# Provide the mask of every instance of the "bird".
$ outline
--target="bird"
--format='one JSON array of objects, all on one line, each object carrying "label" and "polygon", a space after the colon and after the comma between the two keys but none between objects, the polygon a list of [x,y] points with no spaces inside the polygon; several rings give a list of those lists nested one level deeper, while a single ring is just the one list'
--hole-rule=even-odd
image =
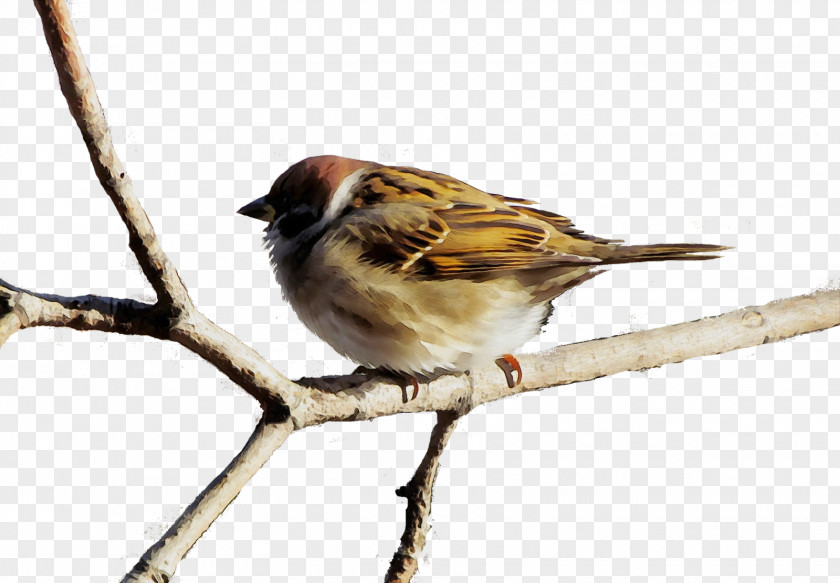
[{"label": "bird", "polygon": [[619,245],[623,241],[586,235],[564,216],[537,207],[531,200],[486,192],[445,174],[404,166],[394,166],[330,155],[306,158],[290,166],[273,183],[268,193],[238,209],[238,213],[267,223],[263,237],[272,268],[285,297],[304,325],[339,353],[368,370],[384,372],[411,383],[417,397],[419,379],[425,382],[444,374],[468,372],[475,367],[493,361],[504,371],[509,387],[522,383],[522,370],[512,352],[541,331],[552,311],[552,299],[603,272],[603,265],[669,260],[711,260],[728,247],[709,244],[671,244]]}]

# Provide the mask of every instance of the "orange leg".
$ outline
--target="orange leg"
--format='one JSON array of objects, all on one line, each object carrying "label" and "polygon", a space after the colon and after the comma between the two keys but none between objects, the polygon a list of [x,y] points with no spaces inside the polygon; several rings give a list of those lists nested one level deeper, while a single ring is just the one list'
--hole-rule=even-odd
[{"label": "orange leg", "polygon": [[[522,370],[520,364],[514,356],[510,354],[506,354],[494,361],[505,374],[508,386],[511,388],[521,384],[523,376]],[[516,372],[518,377],[514,382],[513,372]]]},{"label": "orange leg", "polygon": [[403,403],[406,403],[410,400],[414,400],[417,396],[419,392],[419,385],[418,381],[416,377],[410,376],[403,376],[404,383],[411,383],[413,387],[413,392],[411,398],[412,399],[408,399],[406,388],[407,388],[405,384],[401,384],[401,386],[403,397]]}]

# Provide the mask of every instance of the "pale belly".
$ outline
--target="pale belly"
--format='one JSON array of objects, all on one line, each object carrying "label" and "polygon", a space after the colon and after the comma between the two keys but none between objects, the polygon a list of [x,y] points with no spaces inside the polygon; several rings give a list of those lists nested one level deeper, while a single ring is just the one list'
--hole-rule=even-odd
[{"label": "pale belly", "polygon": [[305,265],[294,273],[277,272],[278,279],[293,309],[304,324],[339,353],[366,367],[387,369],[396,372],[428,377],[446,372],[463,371],[491,362],[503,354],[512,353],[538,332],[548,310],[548,303],[530,303],[530,294],[513,281],[496,280],[480,283],[465,280],[405,281],[401,275],[373,266],[353,270],[352,276],[339,266],[315,271]]}]

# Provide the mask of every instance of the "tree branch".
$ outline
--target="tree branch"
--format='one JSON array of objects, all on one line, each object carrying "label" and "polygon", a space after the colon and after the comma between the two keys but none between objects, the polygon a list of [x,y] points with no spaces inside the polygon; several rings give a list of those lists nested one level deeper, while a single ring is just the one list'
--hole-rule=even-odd
[{"label": "tree branch", "polygon": [[[269,404],[276,408],[284,408],[292,384],[256,353],[196,311],[175,267],[163,251],[148,217],[134,194],[132,184],[114,148],[110,132],[89,71],[78,43],[68,8],[63,0],[35,0],[63,93],[88,149],[95,172],[102,186],[114,204],[129,233],[129,245],[155,292],[162,306],[157,313],[166,315],[171,324],[165,333],[148,334],[158,337],[171,337],[215,365],[259,401],[265,407]],[[97,329],[125,333],[136,333],[132,327],[126,330],[114,329],[113,322],[92,316],[90,322],[74,319],[62,314],[81,329]],[[19,317],[9,316],[0,322],[0,341],[21,328]],[[196,327],[204,334],[203,342],[196,341]],[[115,300],[119,306],[126,306],[129,300]],[[220,349],[227,343],[228,350]]]},{"label": "tree branch", "polygon": [[175,324],[170,333],[170,339],[186,347],[216,367],[230,379],[244,389],[262,404],[263,409],[277,416],[289,417],[289,408],[300,399],[302,388],[285,377],[254,350],[226,331],[195,309],[191,310]]},{"label": "tree branch", "polygon": [[222,473],[218,475],[173,524],[158,542],[147,550],[132,570],[123,578],[122,583],[137,582],[162,583],[171,580],[180,561],[215,520],[236,497],[251,478],[269,459],[275,450],[281,446],[294,429],[288,420],[279,422],[264,414],[241,452],[232,460]]},{"label": "tree branch", "polygon": [[[523,382],[511,389],[497,367],[491,364],[467,375],[451,375],[439,378],[421,389],[416,399],[403,404],[401,394],[390,381],[372,380],[358,385],[358,376],[324,379],[316,383],[322,390],[302,392],[291,414],[297,428],[333,421],[348,421],[374,418],[398,413],[447,410],[454,411],[469,410],[479,405],[523,392],[586,381],[627,371],[643,370],[702,356],[712,355],[781,340],[834,327],[840,325],[840,288],[775,301],[758,307],[748,307],[717,316],[670,326],[562,346],[544,352],[516,356],[523,370]],[[335,389],[352,383],[355,379],[357,385],[341,390]]]},{"label": "tree branch", "polygon": [[468,375],[445,376],[428,384],[416,399],[403,404],[401,391],[388,380],[357,375],[312,380],[309,387],[290,382],[259,355],[195,310],[177,271],[163,251],[115,151],[109,129],[73,29],[68,9],[62,0],[35,0],[58,74],[61,88],[89,151],[96,175],[117,209],[129,232],[129,245],[159,298],[154,305],[129,300],[88,295],[72,298],[27,292],[0,281],[0,345],[18,329],[34,326],[65,326],[77,329],[148,335],[177,341],[211,363],[264,405],[264,415],[245,447],[187,509],[157,544],[150,548],[123,581],[169,581],[179,561],[293,430],[329,422],[367,419],[404,412],[438,411],[438,419],[425,457],[411,481],[399,491],[409,499],[406,529],[389,571],[389,580],[406,581],[417,568],[417,555],[423,547],[428,526],[432,487],[441,454],[460,416],[481,404],[522,392],[583,381],[630,370],[641,370],[705,355],[722,353],[840,325],[840,290],[827,290],[684,324],[564,346],[543,353],[518,357],[525,377],[520,385],[510,389],[503,375],[492,364]]},{"label": "tree branch", "polygon": [[148,217],[134,193],[132,184],[114,148],[110,130],[106,120],[91,76],[78,43],[68,8],[64,0],[35,0],[34,3],[41,17],[45,36],[53,58],[62,91],[66,99],[72,116],[76,122],[87,146],[96,176],[116,208],[128,231],[130,248],[161,302],[182,309],[192,305],[189,295],[174,266],[163,251]]},{"label": "tree branch", "polygon": [[94,330],[131,335],[142,335],[176,341],[211,363],[250,394],[275,416],[289,416],[287,400],[297,401],[301,388],[282,375],[255,351],[208,319],[192,306],[177,316],[171,307],[162,303],[148,304],[134,300],[92,295],[70,297],[26,291],[0,279],[0,346],[14,333],[20,329],[38,326],[67,327],[88,332]]},{"label": "tree branch", "polygon": [[396,491],[397,495],[406,498],[408,502],[406,510],[406,524],[399,548],[394,555],[385,578],[385,583],[407,583],[418,569],[418,558],[425,545],[427,533],[430,527],[428,520],[431,512],[432,492],[441,456],[456,426],[460,415],[451,411],[438,411],[436,424],[432,431],[427,451],[412,479],[404,486]]},{"label": "tree branch", "polygon": [[167,338],[171,324],[162,307],[132,300],[92,295],[69,297],[31,292],[16,287],[0,279],[0,347],[13,332],[20,329],[38,326],[68,327],[78,330],[95,330],[133,335],[143,335],[159,338]]}]

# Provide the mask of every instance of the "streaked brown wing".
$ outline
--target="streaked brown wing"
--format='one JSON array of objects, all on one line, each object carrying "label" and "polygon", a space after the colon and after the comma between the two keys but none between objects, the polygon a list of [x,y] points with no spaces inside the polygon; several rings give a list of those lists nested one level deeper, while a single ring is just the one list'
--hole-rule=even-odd
[{"label": "streaked brown wing", "polygon": [[[545,210],[528,206],[516,206],[515,208],[520,212],[524,214],[541,220],[550,224],[563,233],[581,239],[603,244],[620,243],[624,241],[620,239],[606,239],[587,234],[580,230],[575,228],[571,220],[561,215]],[[506,203],[512,203],[518,205],[534,205],[534,201],[518,198],[503,196],[505,195],[492,194],[493,197]]]},{"label": "streaked brown wing", "polygon": [[389,266],[396,271],[432,277],[460,277],[513,270],[563,266],[578,267],[600,263],[600,259],[587,255],[592,246],[607,240],[579,236],[568,218],[522,205],[531,203],[525,200],[487,194],[449,176],[407,168],[390,168],[382,167],[365,176],[357,187],[356,210],[343,219],[345,232],[362,243],[364,257],[376,264]]}]

